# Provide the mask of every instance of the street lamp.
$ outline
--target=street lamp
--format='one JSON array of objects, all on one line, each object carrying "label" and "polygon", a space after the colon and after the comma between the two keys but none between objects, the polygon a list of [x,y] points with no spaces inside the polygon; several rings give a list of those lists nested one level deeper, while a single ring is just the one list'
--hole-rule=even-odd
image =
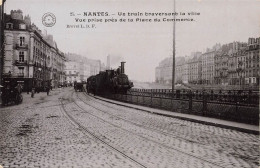
[{"label": "street lamp", "polygon": [[42,79],[42,75],[41,74],[42,68],[39,67],[37,71],[39,72],[39,78]]},{"label": "street lamp", "polygon": [[38,82],[37,82],[39,77],[40,78],[41,78],[39,74],[37,73],[40,73],[42,69],[40,67],[36,69],[33,76],[33,86],[35,89],[35,86],[38,86]]},{"label": "street lamp", "polygon": [[243,65],[243,62],[241,61],[239,61],[238,64],[237,72],[239,77],[239,81],[240,89],[243,89],[242,79],[243,67],[242,69]]}]

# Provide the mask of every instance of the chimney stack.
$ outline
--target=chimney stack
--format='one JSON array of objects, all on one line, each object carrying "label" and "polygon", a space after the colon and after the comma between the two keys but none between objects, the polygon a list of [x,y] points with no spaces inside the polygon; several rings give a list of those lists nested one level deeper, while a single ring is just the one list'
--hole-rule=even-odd
[{"label": "chimney stack", "polygon": [[125,73],[124,66],[125,62],[121,62],[121,73],[124,74]]}]

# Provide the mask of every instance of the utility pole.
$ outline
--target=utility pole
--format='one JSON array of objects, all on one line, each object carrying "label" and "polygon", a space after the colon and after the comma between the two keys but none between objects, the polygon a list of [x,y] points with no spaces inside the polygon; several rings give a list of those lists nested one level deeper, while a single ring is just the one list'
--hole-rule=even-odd
[{"label": "utility pole", "polygon": [[176,12],[175,8],[176,10],[175,0],[174,1],[174,5],[173,3],[174,9],[174,15],[173,30],[173,58],[172,73],[172,96],[174,96],[174,92],[175,78],[175,25],[176,27],[175,23],[176,25],[175,21],[176,17],[175,12]]}]

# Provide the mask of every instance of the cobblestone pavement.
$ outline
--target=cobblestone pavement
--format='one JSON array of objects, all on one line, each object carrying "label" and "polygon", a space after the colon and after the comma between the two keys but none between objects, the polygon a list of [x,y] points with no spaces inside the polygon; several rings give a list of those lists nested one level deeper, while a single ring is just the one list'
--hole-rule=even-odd
[{"label": "cobblestone pavement", "polygon": [[227,129],[196,123],[178,119],[159,116],[136,110],[111,104],[97,100],[81,92],[74,93],[72,89],[66,88],[52,91],[50,97],[44,93],[36,94],[34,99],[30,95],[24,94],[24,100],[23,104],[1,108],[0,115],[0,164],[9,167],[111,167],[153,167],[185,168],[224,167],[222,168],[240,167],[251,168],[258,167],[259,151],[259,143],[258,136]]},{"label": "cobblestone pavement", "polygon": [[32,98],[28,95],[24,94],[24,100],[23,104],[1,108],[0,115],[1,116],[0,121],[0,165],[7,167],[25,168],[30,167],[35,168],[40,167],[44,168],[51,167],[51,168],[56,167],[68,168],[73,167],[116,167],[120,168],[125,167],[136,167],[136,164],[130,161],[121,155],[81,131],[66,118],[61,110],[59,97],[65,93],[60,90],[54,90],[49,97],[44,93],[36,94],[34,98]]}]

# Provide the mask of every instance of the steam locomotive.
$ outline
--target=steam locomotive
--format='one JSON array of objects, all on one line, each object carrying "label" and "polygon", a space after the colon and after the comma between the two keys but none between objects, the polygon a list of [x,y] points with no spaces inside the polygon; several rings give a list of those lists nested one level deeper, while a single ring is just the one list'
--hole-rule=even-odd
[{"label": "steam locomotive", "polygon": [[121,93],[125,94],[127,91],[128,90],[133,87],[133,82],[132,82],[129,80],[127,75],[125,74],[124,67],[125,62],[121,62],[121,67],[120,67],[115,70],[109,70],[103,71],[98,74],[94,76],[90,76],[87,80],[87,91],[88,93],[99,94],[117,93]]}]

